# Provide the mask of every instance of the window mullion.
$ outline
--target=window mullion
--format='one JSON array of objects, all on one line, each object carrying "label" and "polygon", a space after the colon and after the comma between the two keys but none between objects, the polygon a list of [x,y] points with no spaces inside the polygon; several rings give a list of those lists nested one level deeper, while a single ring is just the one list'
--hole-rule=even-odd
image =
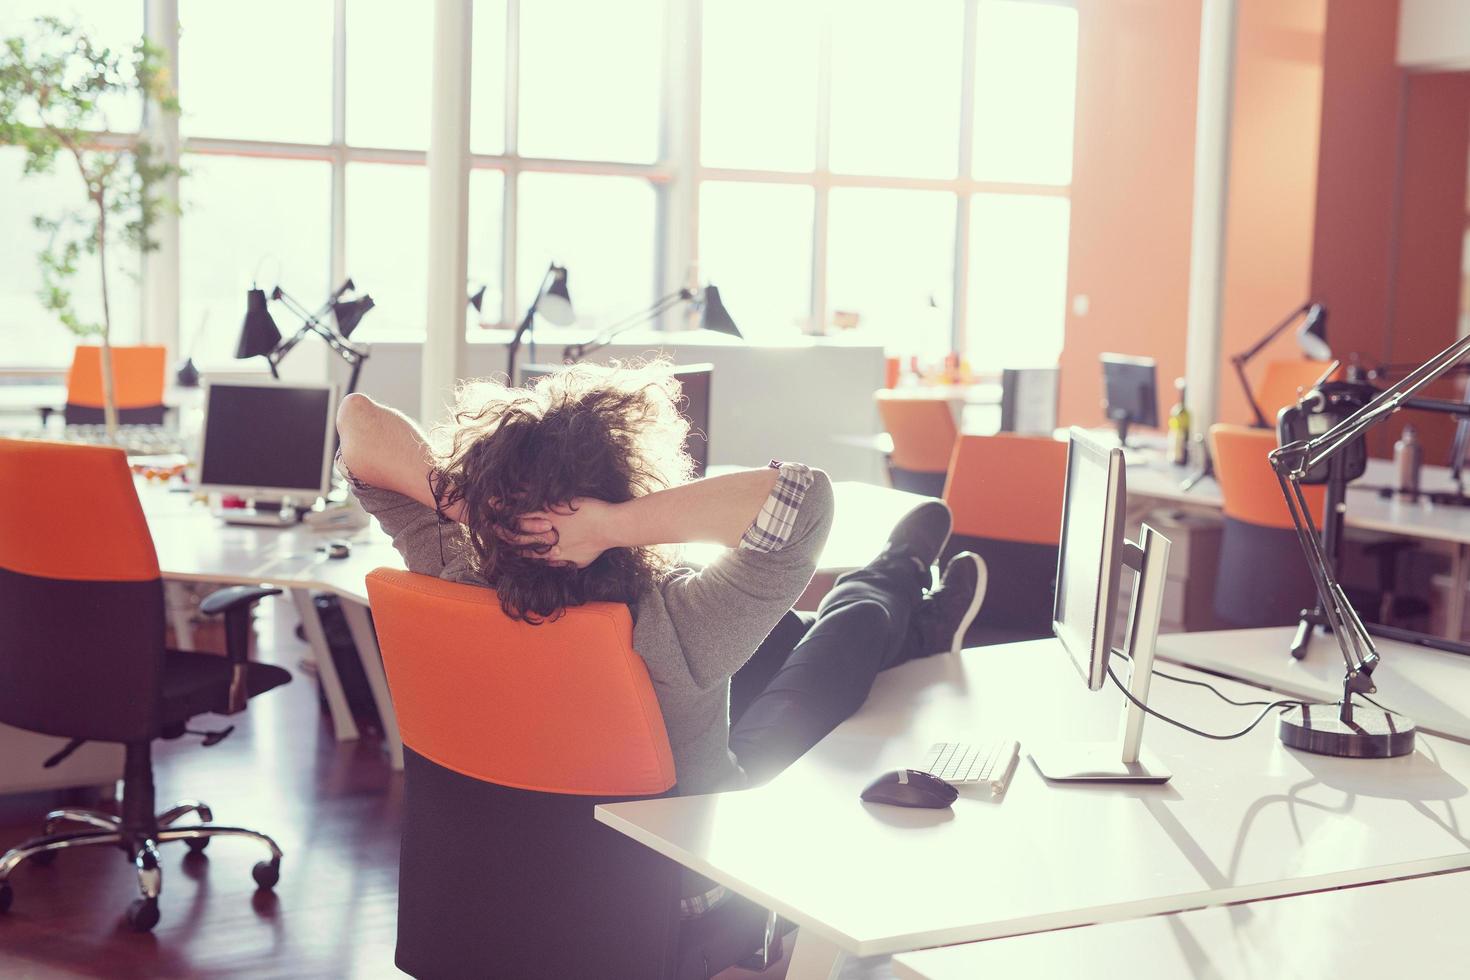
[{"label": "window mullion", "polygon": [[817,97],[815,136],[814,209],[811,318],[806,332],[816,335],[823,333],[827,319],[827,271],[830,177],[830,140],[833,8],[830,1],[823,5],[819,39]]},{"label": "window mullion", "polygon": [[967,349],[967,323],[969,300],[969,269],[974,131],[974,92],[977,69],[976,31],[978,19],[978,0],[965,0],[963,17],[961,89],[960,100],[958,171],[961,188],[956,197],[956,207],[952,320],[952,348],[964,354]]}]

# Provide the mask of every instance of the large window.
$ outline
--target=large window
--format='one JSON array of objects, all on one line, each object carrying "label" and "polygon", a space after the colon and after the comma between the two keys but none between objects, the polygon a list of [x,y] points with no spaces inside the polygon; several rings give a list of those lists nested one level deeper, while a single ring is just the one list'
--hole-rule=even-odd
[{"label": "large window", "polygon": [[[466,297],[480,293],[480,309],[469,313],[471,339],[519,321],[550,260],[567,265],[580,328],[591,332],[696,279],[716,283],[742,330],[755,342],[785,342],[809,333],[841,332],[899,353],[936,357],[957,345],[979,369],[1053,362],[1060,351],[1065,290],[1077,39],[1077,11],[1064,0],[462,0],[472,14]],[[313,309],[348,276],[378,303],[353,337],[367,341],[422,338],[425,328],[429,223],[427,161],[433,57],[433,5],[377,0],[258,0],[247,15],[208,0],[178,0],[180,125],[186,170],[177,277],[167,263],[149,264],[149,296],[177,295],[180,345],[208,365],[229,360],[247,287],[280,285]],[[48,337],[38,299],[29,212],[68,195],[60,174],[0,198],[0,219],[23,231],[0,244],[0,362],[61,363],[70,342],[59,326]],[[130,44],[142,31],[143,0],[93,0],[76,4],[101,35]],[[120,277],[120,337],[137,336],[140,295],[131,279]],[[0,31],[55,5],[15,0],[0,11]],[[0,183],[15,187],[18,153],[0,149]]]}]

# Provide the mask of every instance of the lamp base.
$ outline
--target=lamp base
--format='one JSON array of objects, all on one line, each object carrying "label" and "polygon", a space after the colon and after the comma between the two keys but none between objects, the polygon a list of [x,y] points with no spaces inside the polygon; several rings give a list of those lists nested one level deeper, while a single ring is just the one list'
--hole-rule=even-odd
[{"label": "lamp base", "polygon": [[1354,706],[1352,725],[1345,725],[1340,718],[1338,705],[1312,704],[1294,708],[1282,715],[1279,724],[1279,737],[1286,746],[1315,754],[1352,758],[1387,758],[1407,755],[1415,749],[1416,725],[1404,716],[1371,706]]}]

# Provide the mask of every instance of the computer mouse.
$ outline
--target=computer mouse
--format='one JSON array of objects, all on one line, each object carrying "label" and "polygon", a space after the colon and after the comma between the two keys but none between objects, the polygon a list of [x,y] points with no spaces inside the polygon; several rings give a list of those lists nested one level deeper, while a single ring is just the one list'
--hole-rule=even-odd
[{"label": "computer mouse", "polygon": [[331,559],[345,559],[351,555],[351,546],[349,542],[341,539],[335,539],[328,542],[326,546],[327,556]]},{"label": "computer mouse", "polygon": [[932,808],[947,808],[958,798],[958,791],[951,785],[940,778],[919,770],[905,769],[884,773],[866,787],[859,797],[865,802],[880,803],[905,807]]}]

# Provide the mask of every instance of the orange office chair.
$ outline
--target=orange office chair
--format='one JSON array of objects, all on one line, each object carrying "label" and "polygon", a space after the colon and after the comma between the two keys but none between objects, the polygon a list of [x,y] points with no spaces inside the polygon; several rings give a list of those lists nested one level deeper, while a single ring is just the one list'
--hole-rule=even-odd
[{"label": "orange office chair", "polygon": [[[153,738],[179,738],[191,718],[206,713],[232,714],[245,709],[248,699],[291,680],[285,669],[247,660],[250,609],[259,598],[279,593],[278,588],[234,587],[211,594],[200,607],[207,614],[224,613],[227,656],[165,650],[164,592],[154,547],[122,449],[0,439],[0,723],[72,740],[50,766],[88,739],[125,744],[121,817],[93,810],[63,809],[47,814],[45,835],[26,841],[0,856],[0,912],[7,910],[14,896],[8,878],[24,860],[46,865],[59,851],[96,844],[121,848],[136,869],[141,896],[127,912],[131,927],[144,932],[156,925],[162,877],[157,846],[177,840],[200,852],[214,836],[247,837],[267,846],[272,856],[254,867],[256,884],[267,890],[277,882],[282,852],[268,836],[236,827],[214,825],[208,805],[187,800],[155,815],[150,748]],[[178,827],[176,821],[195,812],[203,823]],[[87,830],[53,833],[62,823],[82,824]],[[202,733],[211,745],[226,732]]]},{"label": "orange office chair", "polygon": [[989,573],[985,601],[965,640],[969,646],[1051,636],[1054,596],[1063,506],[1067,444],[1053,439],[1018,435],[962,436],[955,446],[943,495],[953,514],[953,532],[945,551],[945,560],[959,551],[975,551],[986,563]]},{"label": "orange office chair", "polygon": [[[166,371],[166,349],[161,346],[112,347],[113,375],[119,424],[162,424],[165,416],[164,394]],[[67,381],[67,400],[64,411],[66,424],[101,424],[104,420],[101,347],[79,344],[76,348]]]},{"label": "orange office chair", "polygon": [[380,568],[368,577],[368,591],[405,752],[405,808],[400,865],[397,967],[414,976],[701,978],[732,965],[758,946],[772,918],[761,908],[733,899],[680,927],[678,865],[593,819],[596,803],[673,795],[676,775],[664,724],[645,666],[632,647],[632,613],[622,604],[595,603],[568,609],[560,619],[534,626],[506,617],[493,590]]},{"label": "orange office chair", "polygon": [[942,495],[949,462],[958,434],[958,428],[948,400],[934,397],[907,397],[881,390],[876,396],[881,422],[893,441],[893,449],[888,461],[891,484],[897,489],[938,497]]},{"label": "orange office chair", "polygon": [[1328,368],[1329,363],[1311,360],[1299,359],[1267,362],[1255,396],[1269,427],[1275,427],[1277,414],[1282,408],[1296,403],[1299,391],[1309,390]]},{"label": "orange office chair", "polygon": [[[1216,478],[1222,491],[1224,517],[1214,601],[1215,614],[1235,627],[1288,625],[1296,622],[1302,611],[1315,605],[1315,588],[1276,475],[1267,457],[1279,445],[1274,431],[1218,423],[1209,429]],[[1325,505],[1325,486],[1305,486],[1303,490],[1317,525],[1321,527]]]}]

